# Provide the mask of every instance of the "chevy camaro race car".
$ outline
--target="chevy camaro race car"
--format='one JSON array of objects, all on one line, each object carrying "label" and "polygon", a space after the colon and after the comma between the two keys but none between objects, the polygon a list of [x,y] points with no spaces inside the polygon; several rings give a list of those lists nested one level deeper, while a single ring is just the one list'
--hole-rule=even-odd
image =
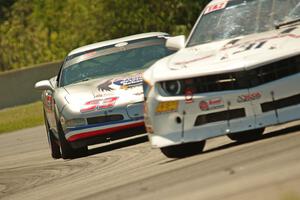
[{"label": "chevy camaro race car", "polygon": [[260,138],[264,131],[265,127],[300,119],[300,0],[214,0],[203,10],[186,43],[184,36],[169,38],[166,43],[167,47],[180,51],[159,61],[143,73],[145,98],[145,122],[149,138],[153,147],[159,148],[168,157],[182,157],[202,152],[205,144],[206,139],[227,134],[230,139],[237,141],[247,141]]},{"label": "chevy camaro race car", "polygon": [[143,117],[143,107],[142,72],[157,60],[173,52],[165,47],[167,34],[163,33],[146,33],[88,45],[74,50],[68,54],[57,76],[48,80],[44,80],[35,84],[36,89],[43,90],[42,97],[45,117],[45,121],[51,153],[53,158],[72,158],[87,152],[87,146],[98,143],[122,138],[145,132]]}]

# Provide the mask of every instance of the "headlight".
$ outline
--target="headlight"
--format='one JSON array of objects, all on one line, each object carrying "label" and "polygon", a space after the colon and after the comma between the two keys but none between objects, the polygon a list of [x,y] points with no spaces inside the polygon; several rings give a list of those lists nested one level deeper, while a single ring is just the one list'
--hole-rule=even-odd
[{"label": "headlight", "polygon": [[87,124],[86,119],[82,118],[76,118],[78,119],[73,119],[67,120],[65,121],[65,125],[67,128],[71,128],[75,127],[84,126]]},{"label": "headlight", "polygon": [[170,81],[162,82],[161,84],[162,88],[167,95],[173,96],[180,95],[182,91],[182,85],[180,81],[176,80],[177,81]]}]

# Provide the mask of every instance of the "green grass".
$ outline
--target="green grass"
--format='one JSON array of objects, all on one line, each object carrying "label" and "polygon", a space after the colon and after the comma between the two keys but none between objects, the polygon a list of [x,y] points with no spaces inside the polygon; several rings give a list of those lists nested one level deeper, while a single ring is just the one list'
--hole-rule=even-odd
[{"label": "green grass", "polygon": [[0,110],[0,134],[2,133],[6,133],[26,128],[34,127],[43,124],[43,120],[42,103],[40,102],[35,102],[37,103],[32,103],[27,105],[19,106]]}]

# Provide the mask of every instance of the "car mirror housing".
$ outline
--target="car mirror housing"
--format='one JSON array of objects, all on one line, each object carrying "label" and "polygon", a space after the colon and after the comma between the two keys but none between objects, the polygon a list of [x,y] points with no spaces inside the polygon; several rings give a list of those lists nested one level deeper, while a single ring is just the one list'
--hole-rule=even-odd
[{"label": "car mirror housing", "polygon": [[166,43],[166,47],[171,50],[175,50],[176,51],[181,49],[184,48],[185,44],[185,36],[183,35],[178,36],[172,37],[167,39]]},{"label": "car mirror housing", "polygon": [[34,89],[41,90],[53,90],[53,86],[51,84],[49,80],[44,80],[37,82],[34,87],[36,88]]}]

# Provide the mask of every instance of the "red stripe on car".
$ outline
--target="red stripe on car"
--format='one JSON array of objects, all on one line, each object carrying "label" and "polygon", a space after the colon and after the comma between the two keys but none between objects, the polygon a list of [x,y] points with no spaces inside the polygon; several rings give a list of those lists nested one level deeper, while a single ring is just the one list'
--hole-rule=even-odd
[{"label": "red stripe on car", "polygon": [[91,137],[99,135],[102,135],[114,132],[120,131],[120,130],[133,128],[140,127],[144,126],[144,122],[140,122],[136,123],[122,126],[115,127],[104,129],[93,131],[82,133],[81,133],[71,136],[67,139],[69,142],[73,142],[74,141]]}]

